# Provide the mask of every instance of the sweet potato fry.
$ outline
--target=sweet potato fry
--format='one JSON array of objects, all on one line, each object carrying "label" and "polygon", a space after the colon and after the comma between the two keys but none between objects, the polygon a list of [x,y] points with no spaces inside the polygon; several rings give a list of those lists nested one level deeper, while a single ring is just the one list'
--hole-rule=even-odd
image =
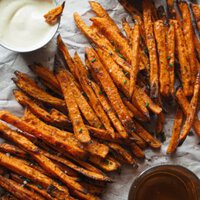
[{"label": "sweet potato fry", "polygon": [[119,33],[121,33],[120,29],[117,26],[114,21],[109,15],[105,9],[97,2],[93,1],[89,1],[89,3],[92,9],[98,17],[103,18],[105,18],[112,26],[112,27],[114,30],[115,31]]},{"label": "sweet potato fry", "polygon": [[46,200],[43,197],[38,194],[27,189],[23,187],[19,184],[16,182],[12,180],[7,178],[0,175],[0,186],[2,187],[6,190],[12,194],[16,197],[20,199],[35,200]]},{"label": "sweet potato fry", "polygon": [[122,92],[127,96],[129,96],[129,80],[127,76],[130,73],[123,73],[123,72],[119,67],[113,60],[109,55],[108,53],[99,48],[95,48],[96,51],[98,55],[101,60],[101,61],[104,65],[105,68],[110,75],[113,80],[113,81]]},{"label": "sweet potato fry", "polygon": [[37,128],[30,124],[24,121],[17,117],[12,115],[8,112],[4,111],[1,111],[0,114],[0,119],[15,126],[23,131],[30,133],[43,140],[50,144],[54,145],[60,149],[62,149],[70,154],[78,157],[83,158],[86,156],[86,152],[84,150],[82,145],[70,134],[69,136],[66,131],[65,138],[64,138],[58,135],[54,136],[52,136],[52,129],[50,128],[47,129],[47,127],[40,126]]},{"label": "sweet potato fry", "polygon": [[[42,149],[42,151],[40,148],[41,153],[50,159],[54,161],[56,161],[66,166],[83,175],[87,177],[95,180],[102,181],[111,182],[111,178],[107,177],[106,175],[88,170],[81,167],[80,167],[69,160],[68,159],[61,156],[58,156],[54,154],[50,154],[50,153]],[[13,145],[5,143],[4,143],[0,145],[0,149],[1,151],[15,155],[15,154],[20,157],[27,157],[27,153],[24,151]]]},{"label": "sweet potato fry", "polygon": [[59,50],[62,54],[68,67],[73,75],[74,75],[74,68],[75,68],[73,60],[71,57],[67,48],[62,40],[61,36],[59,34],[57,37],[57,45]]},{"label": "sweet potato fry", "polygon": [[194,93],[190,103],[190,108],[191,108],[189,113],[188,114],[186,118],[186,122],[185,123],[183,126],[180,137],[180,144],[182,144],[186,138],[191,128],[194,121],[195,115],[197,110],[199,94],[200,84],[200,70],[197,75],[197,76],[194,87]]},{"label": "sweet potato fry", "polygon": [[35,82],[26,75],[22,73],[18,72],[15,73],[18,79],[13,79],[13,80],[18,87],[26,93],[37,100],[44,102],[46,104],[60,108],[65,108],[65,104],[63,100],[52,96],[47,93],[42,89],[38,86],[37,86]]},{"label": "sweet potato fry", "polygon": [[[41,119],[47,122],[48,123],[56,125],[63,125],[67,123],[69,121],[66,119],[56,118],[54,114],[53,116],[53,113],[49,113],[38,105],[27,96],[26,95],[26,94],[19,90],[14,90],[13,92],[17,101],[22,105],[22,106],[27,107],[31,110],[32,113],[36,115]],[[59,112],[58,110],[57,112]]]},{"label": "sweet potato fry", "polygon": [[155,131],[158,136],[163,132],[164,125],[165,121],[165,116],[163,112],[162,112],[157,115],[156,124]]},{"label": "sweet potato fry", "polygon": [[129,2],[125,0],[119,0],[120,3],[129,14],[133,17],[134,21],[135,21],[141,26],[143,22],[142,21],[142,17],[140,12],[136,9],[135,8],[131,3],[132,2]]},{"label": "sweet potato fry", "polygon": [[134,132],[131,132],[131,133],[132,138],[129,139],[133,140],[140,148],[144,149],[147,145],[146,141],[144,139]]},{"label": "sweet potato fry", "polygon": [[135,143],[131,143],[130,146],[132,150],[132,152],[136,157],[142,159],[140,158],[145,158],[145,155],[141,148],[136,144]]},{"label": "sweet potato fry", "polygon": [[65,127],[71,124],[70,120],[69,119],[66,115],[59,111],[53,108],[52,108],[49,112],[51,116],[51,118],[52,118],[55,125],[57,124],[63,126],[61,127]]},{"label": "sweet potato fry", "polygon": [[134,123],[130,117],[128,112],[122,101],[120,96],[111,78],[103,66],[99,59],[99,58],[95,52],[91,49],[87,49],[86,52],[88,58],[91,66],[90,67],[90,68],[97,76],[103,87],[103,88],[107,95],[110,101],[113,108],[116,112],[120,120],[126,129],[126,130],[129,134],[134,128]]},{"label": "sweet potato fry", "polygon": [[112,137],[113,138],[115,138],[115,134],[114,129],[113,129],[109,119],[101,104],[99,100],[96,96],[91,86],[91,80],[87,79],[89,78],[87,77],[77,68],[76,67],[79,80],[80,83],[89,100],[90,104],[94,110],[99,119],[101,120],[102,124],[99,121],[99,124],[91,125],[97,128],[103,127],[102,126],[103,124],[105,128]]},{"label": "sweet potato fry", "polygon": [[[31,125],[35,125],[34,126],[50,133],[54,133],[54,136],[59,136],[64,139],[67,140],[71,140],[76,138],[73,138],[73,134],[69,132],[63,131],[52,126],[48,125],[47,125],[38,119],[30,112],[28,114],[24,120]],[[92,155],[96,155],[103,158],[107,156],[109,150],[107,146],[98,142],[94,140],[91,140],[89,144],[85,144],[85,150],[86,150],[92,154]],[[73,143],[77,141],[70,141],[72,142],[70,143],[74,142]]]},{"label": "sweet potato fry", "polygon": [[90,19],[102,34],[109,40],[114,42],[115,49],[116,47],[122,55],[130,62],[131,60],[131,50],[127,40],[126,39],[122,34],[116,31],[115,30],[114,26],[110,24],[109,20],[108,20],[105,18],[98,17],[94,17]]},{"label": "sweet potato fry", "polygon": [[174,122],[172,134],[169,145],[168,146],[167,152],[168,154],[172,154],[176,149],[178,145],[180,133],[183,121],[183,114],[182,110],[178,106],[174,120]]},{"label": "sweet potato fry", "polygon": [[194,38],[194,33],[192,23],[192,21],[189,9],[187,3],[179,3],[179,7],[182,14],[182,27],[186,44],[186,49],[188,57],[189,65],[190,65],[192,84],[194,85],[197,72],[198,69],[197,66],[195,53]]},{"label": "sweet potato fry", "polygon": [[[91,106],[87,101],[84,96],[78,88],[79,87],[76,87],[75,83],[68,75],[69,79],[68,81],[66,80],[67,83],[70,84],[71,90],[73,93],[74,98],[81,112],[90,125],[96,127],[100,127],[102,124],[98,118],[99,117],[102,121],[105,125],[105,126],[111,128],[108,130],[112,129],[112,127],[108,125],[109,126],[106,126],[108,122],[104,122],[106,121],[102,118],[107,116],[104,115],[100,118],[98,114],[97,116],[97,110],[96,113],[95,113]],[[88,91],[90,86],[86,85],[84,85],[85,86],[84,88],[86,91],[87,88],[87,92],[85,91],[86,94],[89,99],[89,94],[91,95],[93,94],[89,93],[91,91]],[[83,83],[82,85],[83,86]]]},{"label": "sweet potato fry", "polygon": [[115,159],[110,156],[105,159],[102,159],[98,157],[94,156],[90,156],[89,159],[89,161],[99,167],[103,170],[107,172],[112,172],[118,170],[121,166],[122,165],[115,160]]},{"label": "sweet potato fry", "polygon": [[130,79],[129,94],[130,98],[132,97],[134,92],[136,88],[137,75],[139,70],[139,62],[140,58],[139,55],[140,34],[139,25],[136,24],[134,27],[131,39],[131,62]]},{"label": "sweet potato fry", "polygon": [[0,153],[0,165],[5,167],[25,177],[26,177],[34,182],[39,184],[46,189],[51,185],[52,188],[54,188],[54,191],[51,191],[54,193],[50,193],[51,195],[52,196],[61,200],[61,199],[66,198],[69,196],[68,191],[67,189],[61,186],[51,179],[38,171],[30,167],[31,166],[24,165],[24,163],[20,160],[16,158],[9,156],[6,155],[2,153]]},{"label": "sweet potato fry", "polygon": [[45,81],[56,88],[57,90],[61,91],[60,85],[59,84],[55,76],[52,71],[51,71],[46,67],[45,67],[39,63],[34,63],[33,65],[29,65],[29,68],[40,78],[44,81]]},{"label": "sweet potato fry", "polygon": [[106,98],[103,94],[101,94],[102,92],[99,86],[93,82],[91,82],[92,87],[96,95],[104,109],[107,113],[108,116],[116,129],[122,138],[127,138],[128,136],[126,132],[126,131],[122,125],[120,121],[117,117],[114,111],[113,110],[113,109]]},{"label": "sweet potato fry", "polygon": [[[190,112],[191,108],[190,109],[190,105],[187,99],[184,94],[183,90],[180,88],[179,88],[176,93],[176,98],[178,103],[182,109],[185,115],[188,116]],[[193,126],[193,128],[196,134],[200,137],[200,119],[199,121],[197,114],[194,119]]]},{"label": "sweet potato fry", "polygon": [[166,28],[164,25],[164,24],[163,20],[156,20],[158,21],[154,22],[154,29],[155,37],[157,44],[158,53],[159,57],[159,75],[160,89],[160,93],[164,96],[169,96],[170,90],[170,82],[169,71],[169,67],[167,63],[167,58],[166,33]]},{"label": "sweet potato fry", "polygon": [[168,65],[170,66],[169,68],[170,84],[170,93],[173,97],[174,95],[174,90],[175,76],[174,72],[175,58],[175,31],[174,24],[170,22],[169,28],[167,32],[167,55]]},{"label": "sweet potato fry", "polygon": [[5,125],[1,124],[0,129],[3,134],[8,138],[14,142],[19,145],[29,153],[30,153],[35,160],[48,172],[59,179],[60,180],[68,186],[69,188],[78,190],[84,192],[85,192],[85,189],[78,183],[74,181],[71,177],[61,171],[56,164],[55,164],[41,153],[38,147],[36,146],[29,140],[25,137],[21,135],[16,132],[11,130],[10,128]]},{"label": "sweet potato fry", "polygon": [[143,113],[138,110],[132,103],[125,98],[121,99],[123,100],[123,102],[127,107],[133,114],[134,117],[139,120],[144,121],[148,121],[148,118],[144,115],[143,114]]},{"label": "sweet potato fry", "polygon": [[136,127],[136,131],[138,135],[148,143],[151,147],[155,149],[159,149],[161,147],[161,143],[157,140],[146,130],[137,122],[135,122]]},{"label": "sweet potato fry", "polygon": [[48,191],[44,190],[41,186],[38,186],[32,183],[27,183],[24,185],[24,183],[22,182],[24,182],[22,178],[20,178],[20,176],[16,174],[12,173],[10,173],[10,178],[18,183],[19,183],[23,185],[28,189],[36,192],[42,196],[46,199],[51,200],[53,200],[53,197],[46,192]]},{"label": "sweet potato fry", "polygon": [[132,30],[129,24],[126,20],[126,18],[122,18],[122,25],[124,32],[125,30],[126,36],[129,41],[130,42],[132,34]]},{"label": "sweet potato fry", "polygon": [[55,8],[51,10],[47,13],[44,15],[45,20],[48,24],[53,25],[58,22],[63,12],[65,5],[65,1],[61,4],[63,5],[58,6]]},{"label": "sweet potato fry", "polygon": [[60,84],[62,91],[64,95],[65,101],[69,112],[69,116],[72,123],[75,136],[78,140],[84,143],[89,143],[91,140],[89,132],[85,126],[83,120],[73,93],[73,91],[71,88],[75,86],[71,80],[70,80],[69,76],[65,70],[61,68],[57,70],[56,76]]},{"label": "sweet potato fry", "polygon": [[122,157],[123,161],[126,163],[131,165],[136,164],[136,162],[128,151],[118,144],[109,142],[108,145],[109,147]]},{"label": "sweet potato fry", "polygon": [[86,25],[78,14],[79,13],[75,13],[74,16],[74,17],[76,24],[81,31],[95,44],[100,48],[108,53],[119,66],[123,69],[129,72],[130,64],[125,61],[122,57],[120,53],[119,56],[115,51],[114,47],[112,47],[112,46],[108,40],[104,37],[103,36],[99,36],[96,32],[96,31],[91,28],[90,28]]},{"label": "sweet potato fry", "polygon": [[147,95],[145,91],[144,91],[140,88],[137,89],[137,90],[141,96],[143,100],[145,103],[146,107],[150,109],[153,113],[158,114],[160,114],[162,111],[162,109],[158,104],[154,103],[152,99]]},{"label": "sweet potato fry", "polygon": [[159,90],[159,71],[157,54],[156,49],[156,45],[153,28],[152,15],[151,6],[151,2],[147,0],[144,0],[143,3],[143,16],[145,33],[147,45],[148,50],[150,59],[150,82],[151,96],[156,97],[158,96]]},{"label": "sweet potato fry", "polygon": [[108,134],[107,130],[98,128],[90,127],[92,126],[87,126],[87,127],[90,132],[92,136],[98,139],[109,141],[114,141],[118,143],[119,143],[123,142],[121,141],[122,137],[120,135],[116,134],[115,138],[113,139],[109,133]]},{"label": "sweet potato fry", "polygon": [[148,119],[150,119],[149,111],[148,110],[146,105],[147,105],[145,101],[144,101],[142,96],[141,95],[140,91],[138,89],[134,92],[131,102],[132,100],[133,105],[135,105],[137,109],[141,111],[144,116]]},{"label": "sweet potato fry", "polygon": [[181,79],[181,80],[183,87],[184,92],[186,96],[191,96],[193,93],[193,89],[191,76],[191,72],[190,65],[187,59],[187,54],[185,40],[183,35],[183,31],[182,31],[180,26],[177,21],[174,20],[173,22],[175,26],[175,32],[177,45],[178,57],[180,65]]}]

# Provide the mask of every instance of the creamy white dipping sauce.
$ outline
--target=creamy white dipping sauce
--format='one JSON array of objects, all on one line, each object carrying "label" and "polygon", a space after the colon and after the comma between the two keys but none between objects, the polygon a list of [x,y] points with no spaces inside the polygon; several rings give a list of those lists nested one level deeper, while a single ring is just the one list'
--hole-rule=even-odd
[{"label": "creamy white dipping sauce", "polygon": [[50,10],[56,6],[54,0],[0,0],[0,44],[8,48],[13,50],[24,51],[29,51],[34,50],[46,44],[50,40],[57,30],[58,24],[52,26],[46,23],[43,16]]}]

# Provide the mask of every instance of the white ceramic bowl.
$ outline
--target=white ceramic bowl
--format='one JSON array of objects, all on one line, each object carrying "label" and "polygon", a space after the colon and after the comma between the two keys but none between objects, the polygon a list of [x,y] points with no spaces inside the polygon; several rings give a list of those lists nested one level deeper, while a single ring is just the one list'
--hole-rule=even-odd
[{"label": "white ceramic bowl", "polygon": [[[46,44],[50,42],[50,41],[55,35],[59,27],[60,22],[59,24],[59,22],[57,23],[51,27],[50,31],[48,31],[48,34],[44,34],[46,35],[42,37],[44,38],[40,38],[40,40],[33,45],[29,46],[28,45],[24,47],[23,47],[19,45],[15,46],[17,45],[12,45],[11,41],[9,44],[9,42],[5,42],[2,40],[0,40],[0,45],[12,51],[22,53],[31,52],[41,48],[46,45]],[[58,2],[54,1],[55,5],[57,5],[57,3]],[[45,18],[42,19],[45,21]]]}]

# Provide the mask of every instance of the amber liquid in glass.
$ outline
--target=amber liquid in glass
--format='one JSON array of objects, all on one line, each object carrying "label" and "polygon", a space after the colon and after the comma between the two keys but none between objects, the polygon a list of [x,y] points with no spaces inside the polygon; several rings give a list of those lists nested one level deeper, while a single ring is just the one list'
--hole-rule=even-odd
[{"label": "amber liquid in glass", "polygon": [[194,200],[189,197],[187,189],[183,181],[182,181],[177,177],[171,174],[163,173],[161,174],[155,174],[144,181],[143,182],[140,186],[136,193],[136,198],[133,200]]}]

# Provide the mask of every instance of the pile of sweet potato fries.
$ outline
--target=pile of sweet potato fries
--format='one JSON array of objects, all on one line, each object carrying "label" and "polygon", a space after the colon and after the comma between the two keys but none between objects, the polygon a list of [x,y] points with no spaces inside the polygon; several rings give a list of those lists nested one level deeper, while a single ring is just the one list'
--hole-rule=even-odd
[{"label": "pile of sweet potato fries", "polygon": [[[187,4],[180,2],[179,7],[182,13],[182,22],[169,1],[171,19],[166,19],[165,13],[159,13],[151,1],[143,0],[143,13],[139,12],[124,1],[120,1],[131,14],[134,21],[133,27],[123,18],[122,24],[126,37],[99,3],[91,1],[90,6],[97,16],[92,18],[92,26],[87,26],[78,13],[74,13],[74,19],[77,26],[90,41],[92,47],[85,50],[85,62],[82,61],[76,52],[72,58],[60,35],[57,38],[58,53],[56,54],[54,72],[41,64],[35,63],[29,67],[40,80],[39,84],[26,74],[17,71],[13,80],[18,88],[13,91],[16,100],[25,108],[23,116],[19,117],[14,115],[7,111],[0,111],[0,134],[6,141],[0,145],[0,186],[9,193],[4,193],[1,199],[18,199],[31,200],[56,199],[60,200],[67,199],[98,200],[105,189],[106,184],[113,181],[108,174],[120,169],[123,164],[137,166],[136,159],[145,158],[144,148],[160,149],[162,143],[145,128],[145,124],[151,122],[152,118],[156,117],[155,134],[159,136],[162,132],[165,120],[165,112],[163,108],[163,101],[171,103],[173,98],[177,103],[177,109],[174,120],[174,125],[167,153],[174,153],[178,145],[183,143],[192,128],[200,138],[200,122],[197,115],[200,80],[200,46],[199,41],[195,37],[189,10]],[[193,8],[199,29],[200,7],[193,4]],[[179,82],[180,87],[175,88],[175,81]],[[56,11],[49,14],[60,16]],[[57,17],[51,16],[54,21]]]}]

